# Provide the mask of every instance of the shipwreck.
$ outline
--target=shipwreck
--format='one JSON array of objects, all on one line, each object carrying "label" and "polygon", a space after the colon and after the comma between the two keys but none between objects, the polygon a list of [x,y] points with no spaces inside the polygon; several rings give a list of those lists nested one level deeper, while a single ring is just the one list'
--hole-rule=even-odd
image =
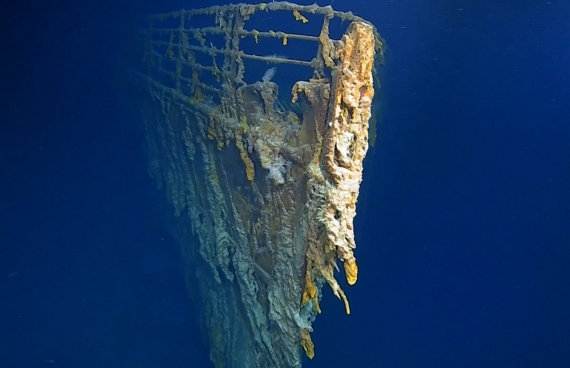
[{"label": "shipwreck", "polygon": [[[315,5],[303,6],[285,2],[225,5],[153,15],[145,18],[140,30],[143,64],[132,71],[141,93],[140,115],[145,125],[150,174],[168,201],[172,214],[173,228],[184,262],[188,288],[199,308],[202,328],[215,367],[282,368],[301,367],[303,354],[312,359],[316,352],[311,337],[312,323],[321,310],[319,302],[322,293],[331,292],[340,299],[350,315],[349,301],[342,286],[356,283],[358,275],[353,224],[366,155],[375,123],[373,100],[378,86],[376,68],[382,60],[383,44],[373,24],[353,14]],[[282,30],[280,24],[295,24]]]}]

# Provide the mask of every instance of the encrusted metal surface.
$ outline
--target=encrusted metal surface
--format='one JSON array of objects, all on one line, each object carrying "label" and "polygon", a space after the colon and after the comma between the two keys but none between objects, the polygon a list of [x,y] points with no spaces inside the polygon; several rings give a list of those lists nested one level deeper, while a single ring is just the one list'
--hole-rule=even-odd
[{"label": "encrusted metal surface", "polygon": [[[353,221],[362,173],[362,163],[368,148],[368,130],[374,87],[372,78],[375,53],[382,52],[380,39],[371,24],[349,13],[334,11],[331,7],[303,6],[285,2],[252,5],[240,4],[181,11],[151,16],[143,30],[145,67],[133,73],[146,85],[146,100],[142,107],[147,133],[150,173],[167,196],[175,216],[177,238],[184,258],[189,288],[199,303],[203,328],[210,344],[212,361],[216,367],[301,367],[301,347],[310,359],[315,355],[310,335],[312,321],[320,311],[319,302],[321,286],[327,282],[335,295],[344,301],[347,314],[351,311],[345,293],[334,276],[337,261],[342,261],[347,284],[355,284],[357,277]],[[271,29],[257,30],[246,26],[251,17],[258,12],[270,12],[293,18],[301,24],[320,21],[318,34],[302,34]],[[293,40],[315,44],[316,53],[309,59],[245,52],[241,46],[245,39],[255,46],[263,38],[278,40],[283,47]],[[306,67],[312,77],[294,82],[290,99],[279,99],[279,85],[273,81],[274,65]],[[346,30],[340,40],[329,38],[329,25],[335,18],[346,22]],[[264,62],[270,67],[256,81],[245,78],[249,62],[253,68]]]}]

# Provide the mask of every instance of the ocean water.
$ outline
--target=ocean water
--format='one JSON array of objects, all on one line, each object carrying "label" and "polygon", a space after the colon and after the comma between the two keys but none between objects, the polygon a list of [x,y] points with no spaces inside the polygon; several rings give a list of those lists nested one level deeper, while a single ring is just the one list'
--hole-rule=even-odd
[{"label": "ocean water", "polygon": [[[570,3],[566,1],[441,1],[395,0],[374,2],[337,0],[317,3],[356,13],[375,24],[387,44],[385,64],[381,72],[382,113],[376,144],[368,153],[355,224],[360,281],[347,291],[353,314],[345,316],[342,304],[325,291],[321,314],[314,325],[315,359],[305,361],[305,367],[570,367],[570,44]],[[132,39],[136,17],[151,13],[219,4],[212,1],[54,1],[0,2],[0,76],[3,80],[0,108],[0,368],[65,367],[210,367],[208,350],[200,338],[195,309],[187,295],[177,250],[158,208],[160,200],[147,173],[140,120],[125,69],[138,61]]]}]

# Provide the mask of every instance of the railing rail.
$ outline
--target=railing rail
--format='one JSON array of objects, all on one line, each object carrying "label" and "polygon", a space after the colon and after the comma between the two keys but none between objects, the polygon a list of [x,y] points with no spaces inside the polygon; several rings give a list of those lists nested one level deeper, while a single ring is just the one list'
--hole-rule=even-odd
[{"label": "railing rail", "polygon": [[[257,4],[234,4],[150,15],[145,20],[146,26],[141,29],[145,43],[145,59],[148,69],[143,73],[156,82],[174,90],[190,99],[211,99],[219,102],[223,91],[231,91],[246,83],[244,79],[245,68],[244,60],[254,61],[277,65],[295,65],[312,69],[313,78],[321,78],[325,76],[325,69],[333,66],[327,53],[331,45],[339,41],[329,39],[329,24],[332,19],[367,22],[352,13],[333,10],[331,6],[299,5],[288,2],[273,2]],[[304,23],[308,22],[307,16],[319,15],[322,22],[319,34],[294,33],[286,30],[266,30],[246,29],[247,23],[256,12],[273,12],[281,16],[293,16],[295,20]],[[284,46],[291,40],[300,40],[315,43],[317,51],[304,60],[288,56],[272,55],[264,55],[261,46],[259,52],[244,52],[241,41],[248,38],[258,44],[260,39],[279,39]],[[382,48],[380,38],[377,37],[378,49]],[[272,26],[280,24],[275,21]],[[203,26],[197,24],[210,23]]]}]

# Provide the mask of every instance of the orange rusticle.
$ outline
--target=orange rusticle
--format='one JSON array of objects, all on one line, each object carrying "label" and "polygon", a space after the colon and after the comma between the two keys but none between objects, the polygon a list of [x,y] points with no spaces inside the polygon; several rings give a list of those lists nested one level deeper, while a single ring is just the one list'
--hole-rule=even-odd
[{"label": "orange rusticle", "polygon": [[313,359],[315,354],[314,351],[314,344],[312,341],[309,331],[306,329],[301,329],[301,344],[304,351],[306,355],[309,359]]},{"label": "orange rusticle", "polygon": [[347,281],[349,285],[353,285],[356,283],[358,275],[358,267],[355,258],[350,258],[344,262],[344,270]]}]

